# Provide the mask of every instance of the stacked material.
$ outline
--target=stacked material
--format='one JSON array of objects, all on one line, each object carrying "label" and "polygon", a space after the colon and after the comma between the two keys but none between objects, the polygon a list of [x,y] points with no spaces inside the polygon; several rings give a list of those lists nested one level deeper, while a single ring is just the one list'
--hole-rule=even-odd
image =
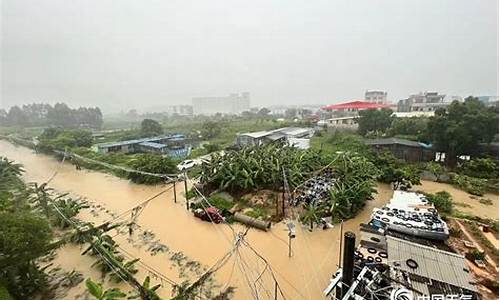
[{"label": "stacked material", "polygon": [[448,238],[449,233],[447,225],[440,217],[433,204],[428,201],[424,195],[418,193],[401,191],[395,191],[394,195],[389,204],[382,208],[374,208],[372,215],[372,225],[378,228],[382,228],[429,239],[444,240]]},{"label": "stacked material", "polygon": [[329,192],[332,186],[334,178],[334,173],[330,170],[324,170],[324,171],[306,181],[296,192],[295,196],[290,201],[290,205],[295,206],[303,203],[308,204],[318,204],[329,196]]}]

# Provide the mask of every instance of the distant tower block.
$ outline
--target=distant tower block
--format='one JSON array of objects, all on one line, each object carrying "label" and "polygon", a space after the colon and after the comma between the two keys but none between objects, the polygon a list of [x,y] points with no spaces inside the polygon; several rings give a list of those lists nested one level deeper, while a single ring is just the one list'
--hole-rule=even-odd
[{"label": "distant tower block", "polygon": [[387,102],[387,92],[379,90],[366,90],[365,93],[365,100],[368,102],[382,104],[386,104]]}]

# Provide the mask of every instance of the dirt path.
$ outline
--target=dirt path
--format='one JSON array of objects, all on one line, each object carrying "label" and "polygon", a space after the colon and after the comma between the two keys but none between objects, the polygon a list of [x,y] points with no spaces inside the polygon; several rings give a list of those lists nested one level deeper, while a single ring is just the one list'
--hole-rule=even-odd
[{"label": "dirt path", "polygon": [[[455,220],[460,229],[470,242],[472,242],[479,251],[483,252],[485,250],[484,249],[481,245],[473,236],[463,224],[459,220]],[[490,256],[486,254],[485,257],[486,261],[492,266],[494,267],[497,272],[498,272],[498,268],[497,264]]]}]

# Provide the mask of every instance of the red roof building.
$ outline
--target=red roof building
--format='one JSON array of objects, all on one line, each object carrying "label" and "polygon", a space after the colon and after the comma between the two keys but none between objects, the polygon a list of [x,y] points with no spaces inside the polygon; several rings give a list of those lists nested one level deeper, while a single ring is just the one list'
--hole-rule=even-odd
[{"label": "red roof building", "polygon": [[376,109],[391,108],[391,105],[385,104],[375,103],[363,101],[352,101],[350,102],[342,103],[338,104],[330,105],[322,107],[323,110],[332,111],[336,110],[351,111],[356,111],[370,109]]}]

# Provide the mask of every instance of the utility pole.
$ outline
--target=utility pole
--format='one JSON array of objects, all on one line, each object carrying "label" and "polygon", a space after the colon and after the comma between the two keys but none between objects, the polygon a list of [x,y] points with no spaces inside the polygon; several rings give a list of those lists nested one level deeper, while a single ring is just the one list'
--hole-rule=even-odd
[{"label": "utility pole", "polygon": [[173,191],[174,199],[174,203],[177,203],[176,187],[176,181],[174,181],[173,184]]},{"label": "utility pole", "polygon": [[275,281],[274,294],[274,300],[277,300],[277,281]]},{"label": "utility pole", "polygon": [[184,187],[185,191],[186,205],[186,209],[189,210],[189,200],[188,196],[187,179],[187,175],[185,170],[184,175]]},{"label": "utility pole", "polygon": [[291,244],[292,238],[293,240],[296,236],[295,231],[295,227],[294,223],[290,221],[290,222],[287,223],[288,230],[288,256],[291,257],[292,257]]}]

